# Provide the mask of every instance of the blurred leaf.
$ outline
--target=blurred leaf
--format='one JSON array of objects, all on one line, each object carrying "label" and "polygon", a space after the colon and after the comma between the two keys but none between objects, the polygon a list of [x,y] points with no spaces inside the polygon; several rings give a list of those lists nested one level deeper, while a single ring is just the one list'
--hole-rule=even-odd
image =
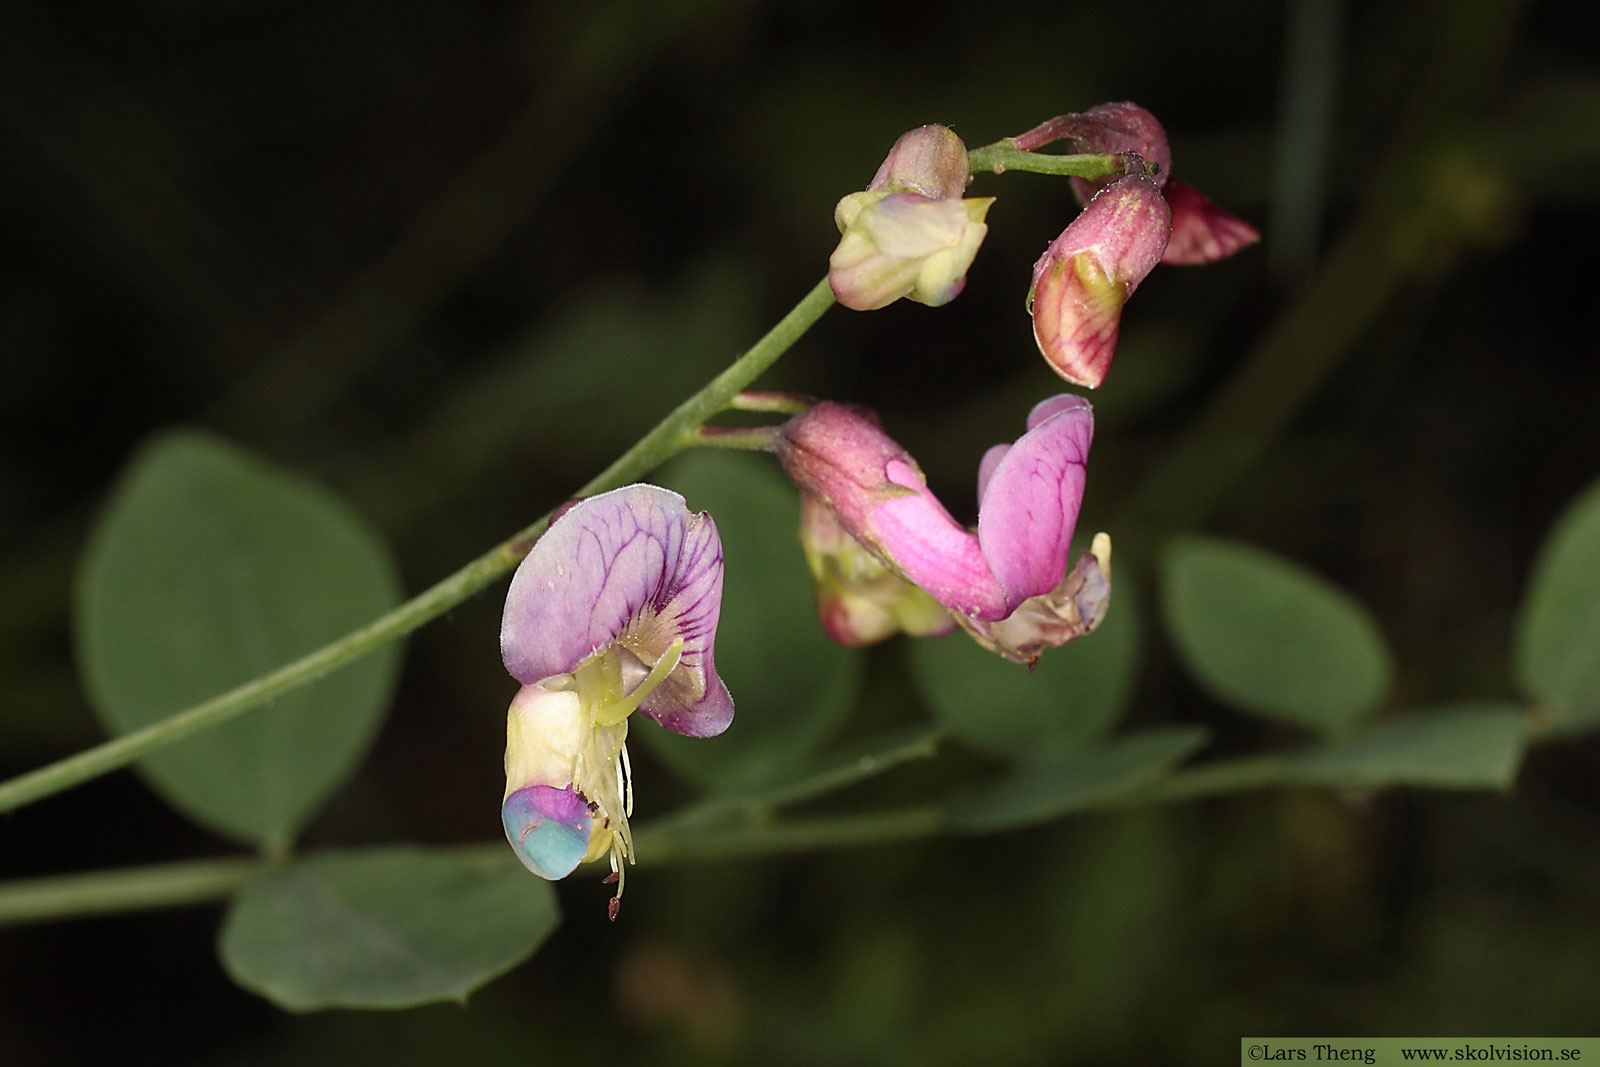
[{"label": "blurred leaf", "polygon": [[1600,718],[1600,481],[1585,490],[1556,523],[1539,553],[1516,627],[1515,666],[1518,682],[1529,695],[1545,704],[1555,729],[1593,727]]},{"label": "blurred leaf", "polygon": [[1099,749],[1072,754],[1052,762],[1031,764],[994,786],[962,796],[950,804],[950,824],[958,831],[985,833],[1017,828],[1061,817],[1135,791],[1159,781],[1203,746],[1208,732],[1196,726],[1176,726],[1148,730],[1119,739]]},{"label": "blurred leaf", "polygon": [[664,470],[660,483],[682,493],[692,509],[710,511],[717,524],[725,555],[724,597],[715,650],[717,668],[734,698],[738,712],[727,733],[712,739],[688,739],[644,724],[631,730],[672,766],[707,789],[724,792],[751,789],[787,777],[821,747],[848,710],[860,679],[861,653],[836,646],[825,637],[815,617],[811,580],[797,541],[798,495],[767,456],[700,450],[678,458]]},{"label": "blurred leaf", "polygon": [[1329,735],[1347,731],[1376,708],[1390,687],[1392,660],[1376,623],[1363,606],[1307,569],[1244,544],[1185,537],[1168,546],[1162,569],[1164,615],[1181,659],[1197,680],[1218,699],[1264,717],[1292,722]]},{"label": "blurred leaf", "polygon": [[1285,778],[1298,783],[1355,788],[1402,785],[1447,789],[1508,789],[1515,778],[1525,747],[1527,734],[1523,712],[1509,704],[1464,704],[1414,713],[1383,722],[1349,740],[1300,752],[1285,760]]},{"label": "blurred leaf", "polygon": [[[323,489],[202,433],[180,432],[161,437],[141,450],[125,474],[85,553],[77,585],[75,629],[82,674],[101,719],[114,734],[137,730],[313,650],[398,604],[400,586],[385,546],[359,517]],[[220,832],[252,842],[289,839],[358,763],[379,726],[397,675],[400,645],[392,644],[311,685],[148,757],[138,765],[157,792],[186,815]]]},{"label": "blurred leaf", "polygon": [[488,866],[413,847],[321,854],[266,873],[251,882],[236,899],[223,925],[218,946],[222,963],[234,981],[289,1010],[306,1011],[330,1008],[405,1008],[442,1000],[459,1000],[529,957],[560,923],[559,909],[552,886],[508,859]]},{"label": "blurred leaf", "polygon": [[1131,697],[1138,651],[1137,601],[1121,574],[1116,575],[1112,606],[1103,624],[1092,634],[1042,654],[1033,672],[984,649],[962,632],[941,639],[910,641],[907,646],[912,676],[936,720],[954,735],[987,753],[1015,759],[1035,759],[1093,747],[1111,732]]}]

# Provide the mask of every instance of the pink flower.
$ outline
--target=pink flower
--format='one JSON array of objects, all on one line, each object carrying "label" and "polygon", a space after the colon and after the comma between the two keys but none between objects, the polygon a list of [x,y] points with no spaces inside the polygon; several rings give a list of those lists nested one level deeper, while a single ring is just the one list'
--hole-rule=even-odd
[{"label": "pink flower", "polygon": [[[845,532],[888,570],[926,591],[987,646],[1027,662],[1053,635],[1021,618],[1012,629],[992,630],[1038,597],[1059,597],[1066,581],[1070,544],[1084,490],[1087,454],[1094,434],[1091,406],[1079,396],[1061,395],[1036,405],[1028,417],[1026,432],[1012,445],[997,446],[984,457],[979,476],[979,516],[976,532],[961,527],[932,493],[914,459],[880,429],[868,412],[826,401],[787,422],[776,434],[775,449],[792,481],[827,508]],[[1086,605],[1093,626],[1103,609],[1103,586],[1096,605]],[[1078,635],[1056,626],[1054,644]],[[1026,650],[1013,649],[1020,642],[1031,646]]]}]

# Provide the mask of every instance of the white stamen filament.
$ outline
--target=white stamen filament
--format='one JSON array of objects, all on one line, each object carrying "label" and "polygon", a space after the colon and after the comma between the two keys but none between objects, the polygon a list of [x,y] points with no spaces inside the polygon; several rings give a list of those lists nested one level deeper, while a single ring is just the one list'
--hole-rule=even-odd
[{"label": "white stamen filament", "polygon": [[633,793],[631,781],[631,766],[625,741],[620,750],[620,767],[624,785],[624,812],[627,817],[631,817],[633,813]]}]

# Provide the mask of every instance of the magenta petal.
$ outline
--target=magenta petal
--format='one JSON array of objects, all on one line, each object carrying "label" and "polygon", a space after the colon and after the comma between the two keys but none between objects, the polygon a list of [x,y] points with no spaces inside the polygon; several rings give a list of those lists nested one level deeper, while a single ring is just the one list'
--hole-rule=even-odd
[{"label": "magenta petal", "polygon": [[889,480],[912,491],[883,503],[869,514],[867,536],[884,547],[888,559],[909,579],[949,609],[984,620],[1000,619],[1011,611],[986,562],[977,539],[955,521],[927,487],[919,470],[897,461],[887,465]]},{"label": "magenta petal", "polygon": [[824,401],[786,423],[775,439],[775,449],[790,479],[803,491],[814,494],[832,511],[844,529],[879,560],[931,594],[949,609],[985,618],[1002,618],[1007,612],[1003,595],[988,569],[973,535],[958,525],[932,493],[911,456],[878,427],[870,412]]},{"label": "magenta petal", "polygon": [[1162,257],[1162,262],[1169,265],[1200,265],[1224,258],[1260,240],[1260,234],[1253,226],[1216,205],[1192,187],[1174,180],[1166,185],[1164,194],[1172,212],[1172,234]]},{"label": "magenta petal", "polygon": [[618,643],[651,663],[679,636],[684,640],[680,662],[645,705],[647,714],[671,728],[703,736],[725,728],[733,704],[714,670],[713,643],[720,605],[722,566],[720,543],[709,515],[691,513],[680,495],[658,487],[639,483],[583,500],[557,519],[520,565],[511,582],[502,622],[501,645],[506,670],[525,685],[572,671],[597,651]]},{"label": "magenta petal", "polygon": [[994,466],[980,500],[978,543],[1012,610],[1028,598],[1055,589],[1064,575],[1085,484],[1087,457],[1093,434],[1093,412],[1083,398],[1062,396],[1035,407],[1035,413],[1045,412],[1017,442]]},{"label": "magenta petal", "polygon": [[988,484],[997,465],[1012,446],[1008,444],[996,444],[986,451],[979,464],[977,483],[977,499],[981,502]]}]

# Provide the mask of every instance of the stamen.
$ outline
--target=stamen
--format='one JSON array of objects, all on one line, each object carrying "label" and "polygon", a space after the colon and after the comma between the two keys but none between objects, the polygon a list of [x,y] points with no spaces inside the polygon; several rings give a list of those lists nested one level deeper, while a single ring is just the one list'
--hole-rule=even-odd
[{"label": "stamen", "polygon": [[631,692],[615,703],[596,709],[594,718],[597,725],[610,725],[623,721],[630,714],[666,679],[679,663],[684,643],[683,638],[677,637],[653,666],[647,677]]},{"label": "stamen", "polygon": [[633,794],[631,778],[631,766],[625,742],[620,749],[620,765],[623,782],[624,806],[624,815],[631,818],[633,812]]}]

